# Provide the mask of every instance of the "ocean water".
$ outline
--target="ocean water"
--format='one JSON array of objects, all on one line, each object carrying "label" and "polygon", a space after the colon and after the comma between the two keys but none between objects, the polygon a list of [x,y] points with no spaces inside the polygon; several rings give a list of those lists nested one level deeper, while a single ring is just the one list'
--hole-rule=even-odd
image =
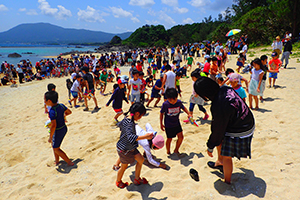
[{"label": "ocean water", "polygon": [[[64,53],[72,51],[94,51],[94,49],[98,47],[92,46],[82,46],[82,48],[75,48],[75,46],[71,46],[49,45],[26,45],[20,46],[6,45],[0,44],[0,63],[7,61],[8,63],[16,65],[18,63],[22,60],[26,60],[29,59],[34,66],[37,61],[39,61],[47,56],[51,56],[56,57],[62,53]],[[12,53],[17,53],[21,55],[23,57],[17,58],[9,58],[8,55]],[[23,53],[28,53],[26,52],[30,52],[33,54],[25,54]]]}]

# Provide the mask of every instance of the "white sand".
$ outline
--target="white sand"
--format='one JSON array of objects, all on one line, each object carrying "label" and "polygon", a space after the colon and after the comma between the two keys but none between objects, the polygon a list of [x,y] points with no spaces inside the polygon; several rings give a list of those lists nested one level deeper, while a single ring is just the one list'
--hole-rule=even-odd
[{"label": "white sand", "polygon": [[[162,169],[143,166],[141,175],[149,179],[149,185],[137,186],[131,185],[125,189],[120,189],[115,186],[116,172],[112,170],[112,166],[118,157],[115,146],[120,133],[118,129],[112,126],[112,119],[115,114],[111,106],[104,107],[110,96],[101,96],[98,90],[96,96],[101,109],[98,113],[83,112],[83,107],[71,109],[73,113],[67,117],[68,133],[61,147],[77,164],[75,168],[67,167],[63,163],[60,168],[53,165],[54,160],[51,146],[48,142],[48,131],[44,127],[44,122],[48,119],[43,109],[43,96],[48,83],[56,84],[60,102],[68,106],[68,99],[65,78],[58,78],[22,84],[19,88],[0,87],[0,104],[1,108],[0,119],[0,159],[0,199],[151,199],[214,199],[242,197],[248,199],[256,199],[262,197],[269,199],[299,199],[300,165],[299,159],[300,153],[300,134],[299,95],[300,87],[298,83],[300,76],[299,66],[294,58],[290,60],[289,69],[281,70],[277,83],[281,87],[276,89],[266,89],[265,94],[266,101],[259,105],[262,111],[253,111],[256,122],[256,128],[252,144],[252,159],[233,160],[234,164],[232,179],[233,184],[229,186],[220,181],[222,174],[207,167],[206,162],[216,159],[216,149],[213,158],[208,157],[206,153],[206,142],[210,133],[210,124],[205,122],[198,128],[189,124],[182,124],[185,138],[180,150],[187,155],[179,160],[175,155],[168,159],[165,148],[161,150],[155,151],[155,156],[163,161],[171,168],[167,171]],[[142,118],[139,123],[142,127],[148,122],[166,139],[165,133],[159,129],[159,108],[151,108],[149,115]],[[187,107],[191,91],[192,82],[190,78],[181,80],[182,99]],[[131,179],[134,172],[134,166],[130,166],[125,172],[123,180],[132,183]],[[196,182],[188,176],[190,168],[196,169],[200,176],[200,182]],[[226,66],[235,68],[236,55],[232,55]],[[204,117],[202,113],[195,106],[194,117]],[[257,56],[265,53],[256,48]],[[90,109],[94,107],[92,100],[88,102]],[[129,106],[124,102],[123,110],[128,110]],[[112,89],[113,84],[109,82],[107,91]],[[186,114],[180,114],[181,121],[186,118]],[[209,111],[210,105],[204,107]],[[176,145],[174,140],[171,149]],[[244,76],[249,79],[249,74]]]}]

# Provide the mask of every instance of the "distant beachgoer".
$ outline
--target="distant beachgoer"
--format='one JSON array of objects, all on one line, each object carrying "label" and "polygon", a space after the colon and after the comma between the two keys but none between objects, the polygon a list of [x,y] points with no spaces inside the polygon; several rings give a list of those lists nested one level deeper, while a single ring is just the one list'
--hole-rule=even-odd
[{"label": "distant beachgoer", "polygon": [[285,64],[284,67],[285,69],[289,63],[289,55],[291,54],[292,48],[292,44],[290,40],[291,38],[292,37],[288,36],[285,38],[284,47],[283,53],[281,59],[282,64],[283,64],[285,60]]},{"label": "distant beachgoer", "polygon": [[283,45],[281,39],[280,41],[280,36],[278,36],[277,35],[276,40],[273,41],[272,46],[273,52],[276,52],[279,56],[282,52]]},{"label": "distant beachgoer", "polygon": [[89,110],[87,100],[87,98],[93,98],[95,105],[94,111],[98,111],[100,108],[98,106],[97,100],[95,96],[95,91],[94,84],[95,86],[95,81],[92,75],[92,74],[89,73],[89,68],[87,67],[83,67],[82,70],[83,74],[83,79],[85,83],[85,88],[84,97],[85,107],[84,111],[88,111]]},{"label": "distant beachgoer", "polygon": [[273,78],[273,87],[275,87],[275,82],[278,77],[279,70],[282,65],[282,61],[279,59],[279,55],[275,52],[273,52],[271,56],[272,56],[272,58],[269,62],[269,85],[270,89],[272,86],[271,84]]}]

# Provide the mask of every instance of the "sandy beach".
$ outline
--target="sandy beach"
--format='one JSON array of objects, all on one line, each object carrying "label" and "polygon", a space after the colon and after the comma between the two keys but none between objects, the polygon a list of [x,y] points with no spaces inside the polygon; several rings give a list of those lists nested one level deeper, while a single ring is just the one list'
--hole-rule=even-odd
[{"label": "sandy beach", "polygon": [[[264,95],[265,101],[259,104],[260,111],[253,111],[256,123],[256,128],[252,142],[252,159],[233,159],[233,166],[232,185],[228,185],[222,182],[223,174],[208,167],[207,162],[216,160],[217,153],[214,149],[214,158],[210,158],[206,152],[206,142],[210,134],[210,128],[211,114],[208,121],[202,121],[203,113],[195,107],[194,116],[200,124],[200,128],[182,122],[186,117],[185,113],[180,114],[183,130],[184,138],[180,151],[185,154],[179,158],[175,155],[167,156],[165,148],[154,152],[155,157],[169,166],[168,170],[153,167],[144,162],[141,175],[149,180],[149,185],[136,186],[132,183],[135,166],[130,166],[125,172],[123,179],[131,184],[125,189],[120,189],[115,186],[116,174],[112,167],[118,157],[115,146],[121,132],[112,123],[112,119],[115,114],[111,106],[104,107],[111,95],[101,96],[98,90],[96,96],[101,109],[98,113],[84,112],[82,107],[76,109],[70,108],[73,113],[67,117],[68,132],[61,147],[76,164],[74,167],[68,167],[63,161],[57,168],[54,164],[54,159],[51,146],[48,142],[48,131],[43,125],[48,118],[44,111],[43,96],[49,83],[55,83],[59,96],[59,102],[68,106],[68,93],[65,84],[66,78],[54,78],[26,83],[16,88],[7,87],[0,87],[0,131],[0,159],[0,199],[89,199],[93,200],[108,199],[159,199],[163,200],[184,199],[194,200],[203,199],[234,199],[238,198],[249,199],[299,199],[300,175],[300,134],[299,95],[300,87],[298,83],[300,76],[299,64],[296,58],[291,58],[287,69],[281,69],[276,82],[277,88],[266,88]],[[155,130],[166,139],[166,135],[159,127],[159,108],[150,107],[148,115],[143,117],[138,123],[143,128],[148,121]],[[180,79],[182,94],[182,100],[187,108],[192,90],[192,78]],[[194,181],[188,174],[191,167],[198,171],[200,178],[199,182]],[[271,51],[264,52],[259,48],[249,50],[256,53],[254,57],[247,57],[251,60],[265,53],[270,57]],[[236,68],[236,55],[230,55],[226,67]],[[125,111],[129,110],[129,105],[124,102],[123,107]],[[106,92],[111,91],[113,83],[109,83]],[[90,99],[88,107],[93,108],[95,104]],[[210,103],[204,106],[210,115]],[[249,79],[250,75],[245,73],[244,78]],[[176,146],[173,139],[171,150]],[[203,61],[202,57],[195,61]],[[147,89],[150,94],[152,89]],[[140,152],[144,151],[139,147]]]}]

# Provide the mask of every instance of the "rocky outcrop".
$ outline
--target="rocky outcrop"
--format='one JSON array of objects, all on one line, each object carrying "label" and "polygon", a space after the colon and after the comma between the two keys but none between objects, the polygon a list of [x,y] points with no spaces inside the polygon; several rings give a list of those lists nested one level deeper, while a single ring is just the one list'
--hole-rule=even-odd
[{"label": "rocky outcrop", "polygon": [[15,58],[22,57],[20,54],[16,53],[11,53],[13,54],[9,54],[8,57]]}]

